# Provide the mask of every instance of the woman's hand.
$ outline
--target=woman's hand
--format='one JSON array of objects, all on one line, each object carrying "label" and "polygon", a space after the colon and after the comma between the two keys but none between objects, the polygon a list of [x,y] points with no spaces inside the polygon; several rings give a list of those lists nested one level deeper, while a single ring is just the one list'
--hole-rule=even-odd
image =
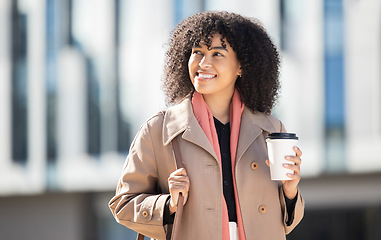
[{"label": "woman's hand", "polygon": [[[286,160],[293,162],[295,163],[293,164],[284,164],[283,166],[288,169],[294,170],[294,174],[288,173],[287,176],[293,180],[283,180],[281,181],[283,185],[283,189],[285,196],[289,199],[293,199],[296,197],[298,189],[297,188],[298,184],[300,181],[300,169],[302,152],[299,148],[295,146],[293,149],[295,151],[296,155],[297,156],[286,156]],[[269,167],[269,160],[266,160],[266,163]]]},{"label": "woman's hand", "polygon": [[184,197],[184,203],[183,201],[184,206],[187,201],[190,183],[189,178],[184,168],[180,168],[169,175],[168,181],[169,189],[171,197],[169,209],[170,209],[170,214],[172,214],[176,212],[179,195],[180,191]]}]

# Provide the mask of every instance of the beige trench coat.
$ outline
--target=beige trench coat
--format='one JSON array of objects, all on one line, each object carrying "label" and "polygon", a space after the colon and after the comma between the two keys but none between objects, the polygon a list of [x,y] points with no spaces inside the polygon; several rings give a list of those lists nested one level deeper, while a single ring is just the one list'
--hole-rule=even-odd
[{"label": "beige trench coat", "polygon": [[[186,99],[181,103],[168,109],[165,115],[159,113],[147,121],[142,127],[132,143],[115,195],[110,201],[109,206],[117,222],[129,228],[155,239],[165,239],[166,227],[162,227],[164,206],[169,194],[167,179],[176,168],[171,142],[177,136],[180,149],[184,164],[190,179],[190,187],[188,201],[184,207],[183,218],[181,224],[181,239],[188,240],[213,240],[222,239],[222,199],[223,191],[221,171],[221,167],[212,146],[194,116],[190,99]],[[304,211],[304,202],[299,192],[293,216],[287,216],[287,212],[281,182],[270,180],[270,171],[264,160],[268,159],[265,137],[269,132],[280,131],[282,123],[274,117],[259,113],[254,114],[246,107],[242,116],[236,163],[236,179],[239,202],[241,208],[246,238],[260,240],[277,240],[286,239],[285,235],[292,231],[302,218]],[[284,224],[289,218],[293,218],[291,226]]]}]

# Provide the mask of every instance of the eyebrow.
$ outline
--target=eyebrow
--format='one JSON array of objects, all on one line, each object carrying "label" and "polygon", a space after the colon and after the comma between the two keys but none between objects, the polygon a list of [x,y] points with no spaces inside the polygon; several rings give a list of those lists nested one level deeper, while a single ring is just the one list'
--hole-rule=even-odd
[{"label": "eyebrow", "polygon": [[[225,48],[221,46],[217,46],[215,47],[208,48],[209,52],[211,50],[223,50],[227,52],[229,51]],[[192,48],[203,48],[199,45],[195,46]]]}]

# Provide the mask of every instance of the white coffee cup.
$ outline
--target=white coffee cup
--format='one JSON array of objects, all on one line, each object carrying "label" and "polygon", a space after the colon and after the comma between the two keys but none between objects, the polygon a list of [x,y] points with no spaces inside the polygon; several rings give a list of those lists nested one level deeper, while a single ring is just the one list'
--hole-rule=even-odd
[{"label": "white coffee cup", "polygon": [[287,176],[287,172],[293,174],[293,170],[285,168],[282,164],[294,164],[294,162],[285,159],[286,156],[295,156],[295,152],[292,148],[297,145],[298,141],[298,137],[293,133],[270,133],[266,139],[268,151],[268,155],[270,163],[270,168],[271,180],[293,180]]}]

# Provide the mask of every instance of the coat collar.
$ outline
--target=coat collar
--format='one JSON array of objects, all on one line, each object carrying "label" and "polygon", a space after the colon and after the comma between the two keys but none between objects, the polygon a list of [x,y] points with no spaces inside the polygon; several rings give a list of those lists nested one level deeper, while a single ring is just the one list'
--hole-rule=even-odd
[{"label": "coat collar", "polygon": [[259,135],[264,131],[269,133],[277,131],[271,121],[269,116],[263,113],[254,113],[249,109],[246,106],[242,114],[239,141],[237,151],[237,161],[241,158],[243,154]]},{"label": "coat collar", "polygon": [[193,113],[192,105],[190,96],[178,104],[172,107],[167,110],[164,117],[163,128],[163,141],[164,145],[168,145],[175,137],[182,133],[182,138],[191,142],[203,148],[207,151],[217,159],[217,157],[212,146],[196,119]]},{"label": "coat collar", "polygon": [[163,130],[163,141],[164,145],[168,145],[176,136],[190,128],[190,124],[193,113],[192,108],[191,102],[190,98],[186,98],[180,103],[169,108],[164,115]]},{"label": "coat collar", "polygon": [[[168,145],[175,137],[181,134],[183,138],[203,148],[217,159],[217,157],[212,146],[198,123],[193,113],[191,98],[189,97],[178,104],[169,108],[164,115],[163,130],[163,141],[164,145]],[[246,106],[242,114],[239,141],[237,151],[237,159],[240,159],[243,154],[251,144],[263,131],[270,132],[277,131],[270,120],[268,115],[261,113],[254,113],[249,109]]]}]

